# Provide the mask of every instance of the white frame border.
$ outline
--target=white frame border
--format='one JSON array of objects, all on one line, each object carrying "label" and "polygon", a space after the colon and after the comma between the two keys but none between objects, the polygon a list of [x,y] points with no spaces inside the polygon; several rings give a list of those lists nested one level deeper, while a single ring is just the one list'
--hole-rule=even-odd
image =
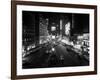
[{"label": "white frame border", "polygon": [[[25,5],[17,5],[17,75],[29,75],[33,74],[32,75],[40,74],[44,74],[59,73],[64,73],[79,72],[94,71],[94,52],[93,54],[94,50],[94,9],[90,9],[74,8],[65,8],[55,7],[39,6],[33,6],[27,5],[29,6]],[[71,67],[55,68],[43,68],[39,69],[41,68],[37,69],[39,68],[35,69],[22,69],[22,53],[21,55],[22,51],[22,10],[29,11],[36,11],[51,12],[55,12],[70,13],[80,13],[89,14],[90,16],[90,36],[91,34],[90,39],[90,46],[91,44],[90,49],[90,54],[91,52],[90,57],[90,65],[88,66],[75,67]]]}]

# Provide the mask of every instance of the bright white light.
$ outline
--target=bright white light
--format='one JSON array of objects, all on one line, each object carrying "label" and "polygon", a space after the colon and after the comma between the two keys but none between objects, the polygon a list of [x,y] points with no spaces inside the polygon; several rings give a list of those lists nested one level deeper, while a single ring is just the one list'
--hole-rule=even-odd
[{"label": "bright white light", "polygon": [[52,39],[55,39],[55,36],[52,36]]},{"label": "bright white light", "polygon": [[83,39],[83,36],[78,36],[77,38],[79,39]]},{"label": "bright white light", "polygon": [[65,26],[65,34],[68,35],[70,34],[70,22],[68,22]]},{"label": "bright white light", "polygon": [[71,43],[67,40],[62,39],[61,42],[62,42],[66,44],[70,44]]},{"label": "bright white light", "polygon": [[28,47],[27,50],[30,50],[30,47]]},{"label": "bright white light", "polygon": [[33,45],[32,48],[35,48],[37,46]]},{"label": "bright white light", "polygon": [[52,48],[52,51],[55,51],[55,48]]},{"label": "bright white light", "polygon": [[51,28],[51,31],[55,31],[56,29],[55,25],[54,27],[53,25]]}]

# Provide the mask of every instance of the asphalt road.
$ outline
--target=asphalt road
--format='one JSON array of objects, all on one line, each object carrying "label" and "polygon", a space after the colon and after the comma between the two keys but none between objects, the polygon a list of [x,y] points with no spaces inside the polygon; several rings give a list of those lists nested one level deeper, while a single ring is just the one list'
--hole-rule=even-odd
[{"label": "asphalt road", "polygon": [[39,68],[54,67],[63,67],[67,66],[65,67],[72,66],[82,66],[89,65],[89,62],[84,59],[83,56],[79,56],[77,52],[76,54],[74,51],[66,49],[68,48],[66,47],[61,43],[59,44],[58,45],[54,47],[54,51],[53,51],[50,53],[46,53],[46,51],[48,48],[49,47],[53,46],[51,45],[46,46],[48,47],[44,47],[40,49],[35,52],[33,52],[29,55],[26,57],[26,60],[24,64],[23,62],[23,68]]}]

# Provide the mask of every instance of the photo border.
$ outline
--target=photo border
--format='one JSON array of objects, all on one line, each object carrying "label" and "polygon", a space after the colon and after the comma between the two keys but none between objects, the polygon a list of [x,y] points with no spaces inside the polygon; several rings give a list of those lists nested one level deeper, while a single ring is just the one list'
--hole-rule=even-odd
[{"label": "photo border", "polygon": [[[71,4],[55,3],[40,2],[26,1],[11,1],[11,79],[13,80],[18,79],[22,79],[37,78],[51,77],[55,77],[68,76],[84,75],[88,75],[97,74],[97,6],[95,5],[85,5],[75,4]],[[17,65],[16,61],[17,63],[17,57],[16,59],[17,55],[17,15],[16,17],[17,13],[17,5],[25,5],[42,6],[55,7],[70,8],[74,8],[89,9],[94,9],[94,71],[77,72],[64,73],[60,73],[44,74],[28,75],[17,75]]]}]

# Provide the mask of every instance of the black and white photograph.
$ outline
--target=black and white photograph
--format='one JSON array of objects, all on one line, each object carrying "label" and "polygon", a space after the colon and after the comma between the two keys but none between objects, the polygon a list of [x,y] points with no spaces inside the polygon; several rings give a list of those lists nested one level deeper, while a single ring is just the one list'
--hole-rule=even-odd
[{"label": "black and white photograph", "polygon": [[85,66],[89,66],[90,59],[89,61],[90,56],[89,47],[90,49],[89,36],[90,38],[89,29],[89,14],[70,13],[66,13],[48,12],[26,11],[22,11],[22,68],[24,69],[41,68],[60,67]]}]

